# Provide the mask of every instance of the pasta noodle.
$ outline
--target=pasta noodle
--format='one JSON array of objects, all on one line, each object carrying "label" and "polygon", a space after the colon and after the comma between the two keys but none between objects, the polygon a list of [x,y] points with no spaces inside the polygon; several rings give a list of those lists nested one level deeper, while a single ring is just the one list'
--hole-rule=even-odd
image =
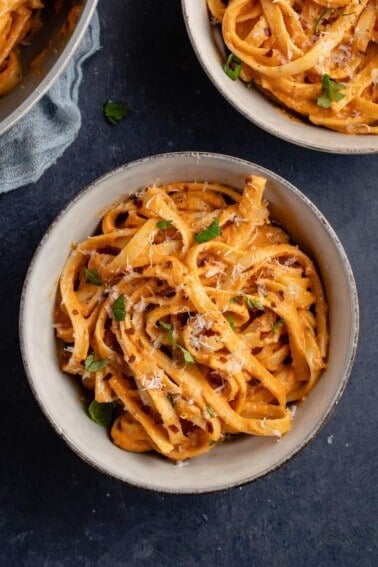
[{"label": "pasta noodle", "polygon": [[231,434],[242,433],[261,436],[282,436],[291,428],[291,403],[304,398],[311,391],[325,366],[328,342],[326,301],[318,274],[311,260],[292,243],[283,229],[271,223],[267,203],[263,198],[266,179],[251,175],[246,181],[243,193],[222,184],[199,182],[152,185],[133,197],[111,207],[103,217],[100,232],[73,247],[61,274],[54,317],[62,370],[81,376],[84,386],[93,391],[97,404],[115,404],[111,434],[114,443],[125,450],[139,452],[154,450],[174,460],[190,458],[207,452]]},{"label": "pasta noodle", "polygon": [[40,25],[40,11],[44,6],[41,0],[0,0],[0,96],[4,96],[14,89],[20,81],[22,77],[22,71],[18,53],[18,48],[28,34],[36,31]]},{"label": "pasta noodle", "polygon": [[226,72],[234,79],[240,77],[248,86],[255,84],[267,95],[287,108],[307,117],[311,122],[340,132],[352,134],[378,134],[378,47],[377,0],[228,0],[206,0],[214,23],[221,23],[224,42],[231,53],[225,67]]}]

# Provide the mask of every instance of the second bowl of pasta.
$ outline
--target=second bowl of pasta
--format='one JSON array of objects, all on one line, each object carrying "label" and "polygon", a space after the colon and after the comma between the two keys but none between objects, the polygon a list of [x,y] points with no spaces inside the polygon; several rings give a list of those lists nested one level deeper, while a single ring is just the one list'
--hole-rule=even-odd
[{"label": "second bowl of pasta", "polygon": [[276,136],[298,145],[321,151],[336,153],[376,153],[378,149],[377,139],[378,127],[378,59],[375,0],[350,0],[321,3],[310,0],[298,3],[283,1],[247,0],[182,0],[183,13],[189,36],[196,54],[206,73],[223,96],[247,119]]},{"label": "second bowl of pasta", "polygon": [[286,462],[313,437],[341,395],[353,362],[358,332],[358,307],[353,275],[339,240],[320,213],[300,192],[275,174],[248,162],[222,155],[181,153],[146,158],[110,173],[83,191],[52,225],[37,251],[25,282],[20,319],[21,345],[27,375],[37,400],[55,428],[78,454],[99,469],[138,486],[170,492],[203,492],[231,487],[257,478]]}]

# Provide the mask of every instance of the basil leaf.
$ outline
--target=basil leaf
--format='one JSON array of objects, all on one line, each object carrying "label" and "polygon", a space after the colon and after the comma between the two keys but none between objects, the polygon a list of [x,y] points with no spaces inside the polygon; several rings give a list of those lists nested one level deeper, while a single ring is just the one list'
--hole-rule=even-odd
[{"label": "basil leaf", "polygon": [[92,353],[86,358],[85,363],[85,370],[88,372],[95,372],[99,371],[103,369],[107,366],[108,362],[108,359],[96,360],[95,359],[95,355]]},{"label": "basil leaf", "polygon": [[169,227],[172,223],[174,221],[170,220],[162,220],[157,222],[156,225],[159,229],[165,229]]},{"label": "basil leaf", "polygon": [[216,237],[221,235],[221,227],[220,227],[218,218],[215,218],[209,226],[209,227],[199,233],[195,234],[194,238],[196,242],[201,243],[207,242],[211,240]]},{"label": "basil leaf", "polygon": [[116,404],[114,402],[108,403],[100,403],[95,400],[93,400],[88,408],[88,412],[91,419],[96,423],[104,427],[109,427],[112,421],[112,415]]},{"label": "basil leaf", "polygon": [[100,275],[97,269],[96,268],[92,269],[85,268],[84,270],[84,274],[87,282],[92,284],[94,285],[101,286],[102,284],[102,280]]},{"label": "basil leaf", "polygon": [[113,309],[114,319],[117,321],[123,321],[125,318],[126,313],[125,306],[124,294],[122,294],[114,301],[113,305]]},{"label": "basil leaf", "polygon": [[280,328],[285,324],[285,320],[281,318],[276,321],[272,327],[272,331],[271,331],[274,336]]},{"label": "basil leaf", "polygon": [[230,54],[227,59],[224,69],[225,73],[233,80],[237,80],[240,74],[242,67],[242,62],[235,54],[231,53]]},{"label": "basil leaf", "polygon": [[126,103],[119,103],[109,100],[104,105],[103,109],[105,118],[113,125],[117,124],[124,119],[128,115],[129,111],[129,105]]}]

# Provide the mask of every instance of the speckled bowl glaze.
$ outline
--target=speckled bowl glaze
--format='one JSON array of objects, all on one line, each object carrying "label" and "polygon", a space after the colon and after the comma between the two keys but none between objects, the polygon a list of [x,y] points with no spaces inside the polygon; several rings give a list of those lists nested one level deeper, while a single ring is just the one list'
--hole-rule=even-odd
[{"label": "speckled bowl glaze", "polygon": [[218,90],[233,107],[249,120],[271,134],[288,142],[314,150],[332,153],[349,154],[366,154],[378,152],[378,136],[370,135],[347,135],[313,125],[280,108],[257,90],[253,88],[247,90],[241,81],[233,81],[224,73],[224,50],[222,46],[222,40],[217,36],[209,22],[206,0],[181,0],[184,18],[189,37],[197,57],[208,76]]},{"label": "speckled bowl glaze", "polygon": [[[203,493],[234,487],[256,479],[274,470],[290,459],[314,437],[336,404],[347,382],[355,354],[358,334],[358,302],[354,278],[347,258],[338,238],[326,220],[313,204],[297,189],[277,175],[255,164],[229,156],[206,153],[173,153],[143,159],[126,165],[100,178],[80,193],[55,221],[44,236],[34,256],[27,275],[22,295],[20,317],[20,336],[22,356],[28,380],[35,396],[45,414],[58,433],[79,456],[98,469],[126,482],[144,488],[173,493]],[[215,448],[208,454],[192,460],[182,468],[153,453],[135,454],[122,451],[112,444],[106,431],[88,418],[79,399],[79,390],[74,380],[60,370],[56,354],[52,315],[57,282],[72,242],[78,242],[93,233],[104,210],[114,202],[152,183],[164,183],[175,180],[203,180],[223,182],[241,189],[246,176],[253,173],[265,176],[268,180],[265,196],[270,201],[272,217],[283,223],[292,238],[316,261],[325,286],[330,312],[330,347],[328,367],[318,383],[306,400],[298,405],[291,431],[280,440],[247,436],[239,436]]]}]

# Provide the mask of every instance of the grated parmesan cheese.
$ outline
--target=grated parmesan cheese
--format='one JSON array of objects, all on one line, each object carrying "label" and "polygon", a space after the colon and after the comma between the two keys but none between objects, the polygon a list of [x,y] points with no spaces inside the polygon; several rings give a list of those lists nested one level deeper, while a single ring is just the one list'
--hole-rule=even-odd
[{"label": "grated parmesan cheese", "polygon": [[233,280],[237,278],[242,274],[246,267],[241,264],[235,264],[233,267],[231,277]]},{"label": "grated parmesan cheese", "polygon": [[188,465],[189,464],[189,460],[177,460],[175,463],[175,468],[181,468]]},{"label": "grated parmesan cheese", "polygon": [[241,371],[244,365],[242,361],[232,356],[227,360],[227,361],[224,366],[225,370],[231,374],[233,373],[237,373]]},{"label": "grated parmesan cheese", "polygon": [[163,371],[159,369],[154,373],[155,374],[142,376],[140,380],[142,386],[141,390],[151,390],[156,389],[161,390],[163,385],[163,379],[164,375]]},{"label": "grated parmesan cheese", "polygon": [[140,300],[133,306],[135,312],[140,313],[141,313],[145,310],[146,306],[146,302],[144,297],[142,296]]}]

